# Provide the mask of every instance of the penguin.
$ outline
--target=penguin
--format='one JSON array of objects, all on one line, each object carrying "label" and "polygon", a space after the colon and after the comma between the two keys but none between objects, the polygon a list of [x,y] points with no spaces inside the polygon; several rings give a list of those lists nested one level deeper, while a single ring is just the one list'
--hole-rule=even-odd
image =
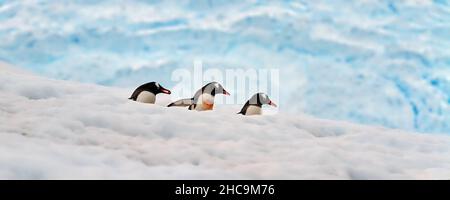
[{"label": "penguin", "polygon": [[254,95],[253,95],[245,104],[239,113],[236,114],[249,115],[261,115],[262,113],[262,105],[267,104],[276,107],[278,106],[272,101],[269,98],[266,94],[262,93],[258,93]]},{"label": "penguin", "polygon": [[135,89],[135,91],[134,91],[129,99],[135,101],[139,102],[146,103],[154,104],[156,100],[156,95],[160,93],[171,94],[171,91],[163,87],[158,83],[154,82],[151,82],[144,84]]},{"label": "penguin", "polygon": [[200,89],[195,93],[194,97],[185,99],[182,99],[174,102],[168,105],[167,107],[179,106],[180,107],[188,107],[189,110],[194,110],[201,111],[212,110],[214,106],[214,99],[216,94],[219,94],[230,95],[223,87],[222,85],[216,82],[212,82],[207,84]]}]

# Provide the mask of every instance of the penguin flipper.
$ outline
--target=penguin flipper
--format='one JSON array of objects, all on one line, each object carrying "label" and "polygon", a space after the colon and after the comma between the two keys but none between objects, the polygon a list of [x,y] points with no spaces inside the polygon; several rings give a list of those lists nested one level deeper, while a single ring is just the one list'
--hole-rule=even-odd
[{"label": "penguin flipper", "polygon": [[186,98],[188,99],[183,99],[170,103],[167,107],[177,106],[182,107],[184,107],[192,105],[194,102],[195,101],[191,98]]}]

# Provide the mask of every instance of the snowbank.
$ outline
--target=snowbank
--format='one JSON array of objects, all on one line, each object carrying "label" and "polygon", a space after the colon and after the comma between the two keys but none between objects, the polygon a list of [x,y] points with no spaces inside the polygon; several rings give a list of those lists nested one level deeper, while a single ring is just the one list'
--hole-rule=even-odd
[{"label": "snowbank", "polygon": [[450,137],[443,135],[430,135],[404,132],[378,127],[371,127],[342,122],[317,119],[308,116],[280,114],[266,116],[248,117],[234,114],[239,106],[226,107],[218,105],[218,110],[209,112],[193,112],[180,108],[167,108],[162,106],[164,99],[157,105],[142,104],[126,100],[132,90],[120,89],[65,81],[53,80],[15,71],[0,65],[0,179],[204,179],[367,179],[450,179]]}]

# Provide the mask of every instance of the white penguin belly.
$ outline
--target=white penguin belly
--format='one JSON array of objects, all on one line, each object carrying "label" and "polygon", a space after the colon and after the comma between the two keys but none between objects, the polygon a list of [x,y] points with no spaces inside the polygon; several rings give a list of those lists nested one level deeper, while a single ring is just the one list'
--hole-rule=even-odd
[{"label": "white penguin belly", "polygon": [[195,110],[200,111],[211,110],[213,109],[214,101],[214,97],[212,95],[208,94],[202,94],[197,101],[196,105]]},{"label": "white penguin belly", "polygon": [[246,115],[261,115],[262,113],[262,108],[257,106],[250,105],[247,109],[246,112],[245,116]]},{"label": "white penguin belly", "polygon": [[136,101],[144,103],[149,103],[154,104],[155,102],[156,97],[155,94],[152,93],[147,91],[142,91],[138,96],[136,100]]}]

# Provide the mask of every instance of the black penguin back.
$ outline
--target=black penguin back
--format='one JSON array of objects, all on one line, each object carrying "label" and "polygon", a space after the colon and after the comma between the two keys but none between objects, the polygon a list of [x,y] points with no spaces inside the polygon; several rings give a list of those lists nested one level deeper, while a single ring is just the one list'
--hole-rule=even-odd
[{"label": "black penguin back", "polygon": [[246,115],[247,111],[247,108],[248,110],[249,106],[253,106],[262,107],[262,103],[260,101],[259,94],[257,94],[256,97],[256,103],[254,102],[250,103],[250,101],[254,101],[253,98],[253,97],[244,104],[246,105],[244,105],[239,113],[236,114],[239,114]]},{"label": "black penguin back", "polygon": [[245,115],[247,110],[249,106],[249,102],[248,100],[242,108],[241,111],[236,114],[240,114]]},{"label": "black penguin back", "polygon": [[135,90],[132,94],[128,99],[135,101],[136,101],[140,93],[144,91],[153,91],[155,86],[155,82],[150,82],[145,84],[144,84],[135,89]]}]

